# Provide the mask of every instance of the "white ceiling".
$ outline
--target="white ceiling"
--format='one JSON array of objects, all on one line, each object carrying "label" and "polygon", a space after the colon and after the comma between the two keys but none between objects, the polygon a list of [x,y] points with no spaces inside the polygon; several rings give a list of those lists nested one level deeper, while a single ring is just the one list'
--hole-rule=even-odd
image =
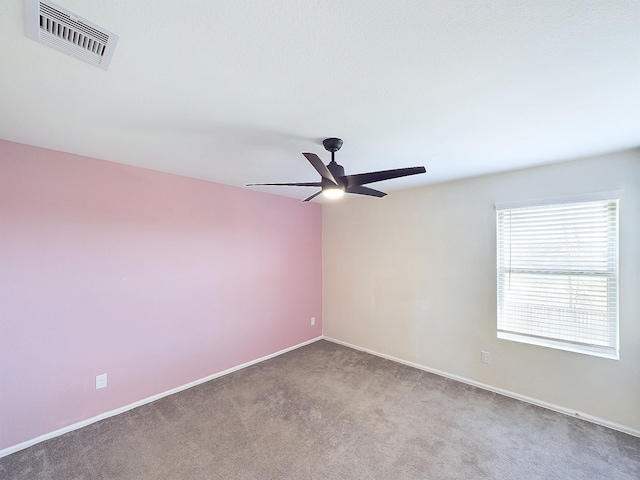
[{"label": "white ceiling", "polygon": [[[371,185],[386,191],[621,150],[640,146],[640,2],[636,0],[437,0],[430,1],[192,0],[56,0],[57,4],[122,36],[107,72],[26,38],[25,0],[3,0],[0,12],[0,138],[12,141],[238,186],[251,182],[316,181],[319,177],[300,152],[315,152],[327,163],[330,157],[320,144],[324,137],[337,136],[346,142],[336,158],[349,173],[424,165],[428,174]],[[263,191],[303,199],[315,190],[304,187],[263,187]]]}]

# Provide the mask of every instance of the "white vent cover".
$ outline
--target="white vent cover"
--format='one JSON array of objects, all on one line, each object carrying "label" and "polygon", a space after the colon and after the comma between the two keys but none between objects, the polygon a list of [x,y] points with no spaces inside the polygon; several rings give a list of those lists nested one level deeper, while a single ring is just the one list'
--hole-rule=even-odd
[{"label": "white vent cover", "polygon": [[27,11],[28,37],[91,64],[106,70],[110,62],[119,39],[119,35],[102,28],[51,2],[39,0],[27,0]]}]

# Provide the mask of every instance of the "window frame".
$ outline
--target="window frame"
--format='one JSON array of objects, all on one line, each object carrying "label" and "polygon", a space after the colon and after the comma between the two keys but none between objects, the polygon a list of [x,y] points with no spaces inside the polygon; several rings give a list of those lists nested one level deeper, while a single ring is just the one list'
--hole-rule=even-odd
[{"label": "window frame", "polygon": [[[497,338],[512,341],[612,359],[619,360],[619,278],[620,274],[619,263],[620,209],[622,194],[620,190],[605,192],[601,192],[577,196],[559,197],[496,204],[496,308],[496,328]],[[530,333],[505,331],[501,326],[501,319],[505,319],[504,298],[504,291],[501,285],[504,285],[505,266],[500,264],[502,260],[500,246],[503,241],[500,226],[500,213],[506,211],[532,209],[536,207],[557,207],[594,202],[612,202],[616,202],[615,211],[615,232],[609,230],[608,234],[615,234],[615,238],[613,255],[615,259],[614,276],[596,274],[592,271],[586,271],[577,267],[574,274],[595,277],[613,278],[614,284],[615,310],[615,341],[613,346],[603,346],[595,345],[545,336],[536,336]],[[527,269],[530,275],[545,275],[550,276],[566,274],[568,271],[554,272],[550,266]],[[527,270],[521,268],[515,269],[510,266],[506,270],[510,276],[515,270]],[[608,246],[607,253],[607,259],[612,253]],[[549,284],[554,282],[548,279]]]}]

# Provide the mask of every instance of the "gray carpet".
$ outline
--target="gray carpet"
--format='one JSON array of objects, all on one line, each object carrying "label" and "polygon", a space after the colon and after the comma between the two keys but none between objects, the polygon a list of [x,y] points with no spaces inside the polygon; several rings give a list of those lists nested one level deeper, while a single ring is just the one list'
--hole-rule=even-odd
[{"label": "gray carpet", "polygon": [[45,442],[0,459],[0,478],[13,480],[132,479],[560,479],[640,479],[640,439],[325,341],[320,341],[297,350]]}]

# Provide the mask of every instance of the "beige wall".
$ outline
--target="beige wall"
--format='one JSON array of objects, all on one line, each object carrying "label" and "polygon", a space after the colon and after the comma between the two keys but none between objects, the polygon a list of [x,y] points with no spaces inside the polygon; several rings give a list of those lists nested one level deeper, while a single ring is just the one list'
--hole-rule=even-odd
[{"label": "beige wall", "polygon": [[[638,247],[640,240],[640,149],[393,193],[383,199],[350,196],[346,201],[323,205],[323,240],[324,336],[426,367],[572,411],[580,412],[640,434],[640,261]],[[571,195],[622,189],[620,215],[620,360],[612,360],[496,339],[495,203]],[[480,354],[483,350],[491,353],[491,365],[480,363]]]}]

